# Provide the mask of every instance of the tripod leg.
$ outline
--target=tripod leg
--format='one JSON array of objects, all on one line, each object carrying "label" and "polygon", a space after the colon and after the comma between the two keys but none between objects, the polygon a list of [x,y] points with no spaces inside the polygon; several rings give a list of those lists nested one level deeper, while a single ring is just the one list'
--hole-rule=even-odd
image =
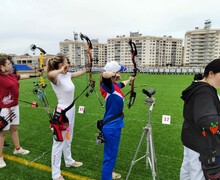
[{"label": "tripod leg", "polygon": [[136,159],[138,153],[143,139],[146,134],[145,129],[144,129],[140,140],[137,148],[133,159],[131,162],[131,167],[130,165],[129,171],[126,177],[126,180],[128,180],[130,174],[133,166],[135,163],[141,159],[143,158],[141,158],[137,160]]},{"label": "tripod leg", "polygon": [[149,131],[149,135],[150,145],[151,159],[151,167],[153,180],[157,179],[156,178],[157,173],[156,172],[156,158],[154,149],[154,145],[153,141],[152,130],[150,126]]},{"label": "tripod leg", "polygon": [[146,169],[148,169],[148,164],[149,166],[149,163],[151,168],[150,154],[150,139],[148,127],[145,127],[146,131],[147,131],[146,140]]}]

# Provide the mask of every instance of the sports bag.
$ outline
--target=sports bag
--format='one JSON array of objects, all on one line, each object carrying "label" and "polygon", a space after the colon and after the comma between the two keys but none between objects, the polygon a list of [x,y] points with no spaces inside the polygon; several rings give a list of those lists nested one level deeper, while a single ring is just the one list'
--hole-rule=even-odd
[{"label": "sports bag", "polygon": [[62,132],[63,131],[65,131],[69,126],[69,121],[66,115],[66,111],[61,109],[57,107],[55,110],[53,117],[49,122],[50,122],[50,126],[53,134],[53,136],[56,141],[60,141],[61,142],[63,141]]},{"label": "sports bag", "polygon": [[102,120],[97,120],[97,127],[100,131],[97,137],[96,138],[96,144],[106,143],[105,142],[105,140],[104,135],[102,131],[103,126],[109,122],[122,116],[123,114],[123,112],[120,112],[120,113],[113,116],[104,121]]},{"label": "sports bag", "polygon": [[203,171],[206,178],[206,179],[211,180],[220,180],[220,165],[216,164],[210,164],[208,165],[203,165]]},{"label": "sports bag", "polygon": [[200,154],[199,160],[200,159],[202,165],[202,169],[204,173],[204,175],[206,179],[207,180],[220,180],[220,166],[216,161],[216,155],[215,153],[211,154],[213,155],[207,156]]},{"label": "sports bag", "polygon": [[120,112],[120,113],[113,116],[104,121],[102,120],[97,120],[97,127],[101,132],[103,127],[103,126],[109,122],[122,116],[123,114],[123,112]]}]

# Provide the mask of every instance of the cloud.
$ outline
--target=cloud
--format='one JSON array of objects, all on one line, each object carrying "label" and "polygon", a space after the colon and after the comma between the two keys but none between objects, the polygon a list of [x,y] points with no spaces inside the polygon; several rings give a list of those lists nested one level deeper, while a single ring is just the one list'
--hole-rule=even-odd
[{"label": "cloud", "polygon": [[118,35],[124,35],[129,36],[129,32],[139,31],[143,35],[161,36],[166,35],[172,36],[178,38],[184,38],[185,32],[192,30],[197,26],[203,28],[206,19],[211,19],[214,28],[220,28],[220,16],[218,12],[219,0],[210,0],[208,3],[207,0],[170,0],[166,1],[162,0],[137,0],[133,1],[123,0],[82,0],[78,1],[70,0],[18,0],[14,1],[6,0],[1,0],[0,13],[0,20],[1,24],[0,33],[0,53],[11,53],[22,54],[27,51],[30,44],[36,43],[37,46],[43,46],[47,52],[56,54],[59,50],[59,42],[65,39],[73,39],[73,31],[80,33],[81,32],[85,34],[92,39],[98,39],[102,43],[106,43],[108,38],[114,38]]}]

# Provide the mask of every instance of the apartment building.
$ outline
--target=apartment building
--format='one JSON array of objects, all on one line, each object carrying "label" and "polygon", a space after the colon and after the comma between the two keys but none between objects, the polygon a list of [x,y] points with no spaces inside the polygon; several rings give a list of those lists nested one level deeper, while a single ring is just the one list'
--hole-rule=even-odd
[{"label": "apartment building", "polygon": [[[129,43],[130,38],[136,45],[138,54],[136,58],[137,65],[142,67],[169,66],[180,66],[183,64],[182,53],[182,39],[177,39],[170,36],[159,37],[149,36],[143,36],[137,32],[131,32],[129,37],[126,37],[125,35],[114,38],[107,39],[107,44],[98,43],[98,40],[92,40],[93,49],[91,51],[93,57],[94,65],[95,66],[103,67],[107,61],[114,60],[127,67],[133,67],[131,59],[131,49]],[[86,42],[80,41],[79,42],[77,37],[74,41],[70,40],[65,40],[59,43],[61,53],[66,55],[70,60],[70,62],[76,66],[84,65],[88,60]]]},{"label": "apartment building", "polygon": [[[65,55],[65,56],[69,58],[71,64],[75,66],[83,66],[88,63],[89,57],[88,53],[87,52],[87,43],[82,41],[74,40],[69,40],[67,39],[62,42],[59,42],[60,49],[60,53]],[[107,44],[98,43],[98,41],[97,39],[93,39],[92,41],[91,39],[92,44],[92,48],[90,51],[92,55],[93,61],[93,65],[102,67],[106,63],[107,59],[106,60],[107,54]]]},{"label": "apartment building", "polygon": [[138,53],[136,57],[136,61],[140,67],[151,67],[174,66],[181,66],[183,62],[182,55],[182,39],[177,39],[170,36],[157,37],[153,36],[143,36],[137,32],[130,32],[130,37],[125,37],[125,35],[114,38],[108,39],[108,46],[107,57],[108,61],[115,60],[128,67],[132,67],[133,65],[131,59],[131,49],[129,43],[130,38],[136,45],[137,51]]},{"label": "apartment building", "polygon": [[204,67],[205,66],[212,60],[220,57],[220,29],[211,29],[211,21],[207,20],[206,22],[205,20],[204,28],[200,29],[197,27],[192,31],[187,31],[185,34],[185,43],[184,48],[185,46],[184,57],[184,61],[183,65],[186,66]]}]

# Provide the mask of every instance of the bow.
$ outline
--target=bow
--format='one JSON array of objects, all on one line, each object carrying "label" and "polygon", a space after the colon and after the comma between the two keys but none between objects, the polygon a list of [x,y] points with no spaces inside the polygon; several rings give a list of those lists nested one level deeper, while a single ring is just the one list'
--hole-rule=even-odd
[{"label": "bow", "polygon": [[80,36],[81,40],[84,40],[84,38],[87,42],[87,52],[89,56],[89,64],[88,62],[89,68],[89,76],[90,80],[89,78],[89,83],[91,87],[91,90],[88,92],[86,94],[87,98],[94,90],[95,84],[95,82],[92,78],[92,70],[93,60],[92,56],[91,49],[93,49],[92,44],[89,38],[81,33],[80,32]]},{"label": "bow", "polygon": [[[134,67],[133,70],[133,75],[131,76],[135,77],[137,73],[138,69],[135,61],[135,56],[137,55],[137,51],[135,43],[130,39],[129,42],[129,44],[131,48],[132,59],[133,67]],[[134,103],[136,96],[136,92],[134,92],[134,78],[131,83],[130,97],[129,99],[128,108],[130,108]]]},{"label": "bow", "polygon": [[37,45],[32,44],[30,47],[31,50],[34,51],[37,49],[39,49],[41,53],[40,52],[39,59],[39,67],[38,71],[40,74],[39,79],[40,77],[40,84],[42,89],[45,89],[46,88],[46,84],[43,77],[43,72],[44,68],[43,70],[44,64],[44,60],[43,62],[44,56],[46,53],[42,48],[35,46]]},{"label": "bow", "polygon": [[92,77],[93,74],[92,71],[93,60],[91,50],[93,49],[92,44],[89,38],[81,33],[80,32],[80,36],[81,40],[84,40],[85,39],[87,43],[87,53],[89,57],[89,64],[88,62],[89,70],[89,84],[86,88],[87,90],[90,86],[91,87],[90,92],[89,90],[86,94],[86,97],[90,97],[89,96],[93,91],[95,92],[101,106],[104,107],[104,106],[99,97],[95,89],[95,82]]},{"label": "bow", "polygon": [[47,112],[49,117],[52,118],[52,113],[50,111],[49,105],[46,95],[44,91],[47,85],[44,80],[43,75],[44,68],[42,67],[44,67],[44,63],[43,58],[44,60],[44,56],[46,53],[42,48],[35,46],[37,45],[32,44],[30,47],[31,50],[34,51],[37,49],[39,49],[41,53],[40,52],[39,59],[39,67],[38,71],[40,74],[39,79],[40,77],[39,83],[37,82],[33,82],[35,87],[34,86],[33,93],[36,94],[39,99]]}]

